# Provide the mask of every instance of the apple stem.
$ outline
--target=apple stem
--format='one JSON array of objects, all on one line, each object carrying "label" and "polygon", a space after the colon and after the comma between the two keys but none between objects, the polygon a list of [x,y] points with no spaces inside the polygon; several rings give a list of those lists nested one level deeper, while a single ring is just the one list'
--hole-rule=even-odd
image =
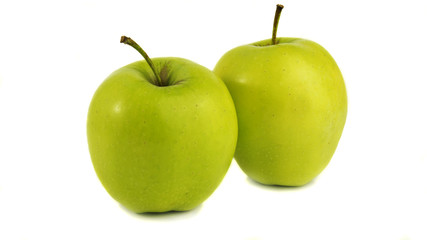
[{"label": "apple stem", "polygon": [[281,13],[284,6],[280,4],[277,4],[276,6],[276,10],[274,20],[273,26],[272,39],[272,45],[275,45],[276,43],[276,38],[277,30]]},{"label": "apple stem", "polygon": [[123,43],[128,45],[132,47],[136,50],[142,55],[149,65],[153,72],[155,76],[155,85],[159,86],[163,86],[161,79],[159,75],[155,69],[153,63],[147,54],[135,41],[130,38],[125,36],[121,36],[120,43]]}]

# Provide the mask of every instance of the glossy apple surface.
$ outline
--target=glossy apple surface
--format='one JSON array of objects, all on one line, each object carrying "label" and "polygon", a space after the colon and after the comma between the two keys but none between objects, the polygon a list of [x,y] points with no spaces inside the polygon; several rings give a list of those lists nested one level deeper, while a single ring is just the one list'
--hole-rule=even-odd
[{"label": "glossy apple surface", "polygon": [[101,84],[94,95],[89,108],[87,123],[87,137],[93,165],[98,177],[109,194],[127,208],[135,212],[157,212],[189,210],[199,205],[211,195],[221,182],[228,169],[234,154],[237,138],[237,119],[232,99],[224,83],[208,69],[188,60],[177,58],[156,58],[152,60],[165,86],[154,85],[154,75],[146,61],[138,61],[115,71]]},{"label": "glossy apple surface", "polygon": [[319,174],[327,165],[333,156],[344,127],[347,111],[347,98],[345,84],[341,73],[335,61],[325,49],[316,43],[308,40],[293,38],[277,38],[277,44],[273,45],[270,39],[238,47],[229,51],[219,60],[214,71],[226,84],[233,98],[238,117],[239,135],[236,149],[235,158],[242,170],[251,178],[261,183],[272,185],[298,186],[306,184]]}]

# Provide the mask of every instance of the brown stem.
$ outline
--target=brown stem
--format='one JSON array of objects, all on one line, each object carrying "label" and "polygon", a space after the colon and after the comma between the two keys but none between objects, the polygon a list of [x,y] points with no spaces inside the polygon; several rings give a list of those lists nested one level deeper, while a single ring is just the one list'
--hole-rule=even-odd
[{"label": "brown stem", "polygon": [[281,13],[284,6],[280,4],[277,4],[276,6],[276,10],[274,20],[273,26],[272,41],[272,45],[275,45],[276,43],[276,38],[277,30]]},{"label": "brown stem", "polygon": [[149,65],[153,72],[155,76],[155,85],[160,86],[162,86],[162,82],[160,77],[156,70],[155,69],[153,64],[151,60],[147,54],[135,41],[130,38],[125,36],[121,36],[120,43],[123,43],[129,45],[135,49],[142,55]]}]

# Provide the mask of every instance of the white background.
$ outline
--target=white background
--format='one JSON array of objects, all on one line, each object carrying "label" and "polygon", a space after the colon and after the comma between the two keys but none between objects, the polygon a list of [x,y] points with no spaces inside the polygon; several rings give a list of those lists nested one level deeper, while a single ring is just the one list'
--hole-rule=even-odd
[{"label": "white background", "polygon": [[[263,1],[248,0],[206,1],[197,0],[131,1],[49,1],[5,1],[0,2],[0,239],[292,239],[427,239],[427,184],[427,33],[427,2],[423,0],[392,1],[374,0],[347,1],[333,0],[311,0]],[[151,57],[174,56],[186,58],[212,69],[222,54],[234,47],[270,37],[276,2],[285,4],[277,36],[302,37],[318,42],[330,52],[342,70],[348,91],[349,107],[347,122],[337,150],[328,167],[312,183],[300,188],[265,187],[250,181],[234,161],[222,183],[213,195],[199,207],[189,212],[160,214],[134,214],[123,208],[108,195],[95,175],[88,151],[86,137],[86,114],[93,92],[111,72],[131,62],[141,59],[140,55],[128,46],[119,43],[120,35],[127,35],[138,41]]]}]

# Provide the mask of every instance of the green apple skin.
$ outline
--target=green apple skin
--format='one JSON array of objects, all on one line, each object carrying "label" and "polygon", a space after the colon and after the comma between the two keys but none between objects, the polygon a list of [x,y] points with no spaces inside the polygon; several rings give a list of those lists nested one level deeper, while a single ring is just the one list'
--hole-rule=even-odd
[{"label": "green apple skin", "polygon": [[278,38],[278,44],[270,45],[273,40],[269,39],[235,48],[226,53],[215,66],[214,71],[226,84],[232,96],[237,111],[239,130],[239,137],[234,157],[241,168],[250,178],[261,183],[269,185],[299,186],[304,185],[312,180],[327,166],[335,151],[342,133],[346,119],[347,111],[347,96],[343,77],[335,61],[325,49],[316,43],[308,40],[293,38]]},{"label": "green apple skin", "polygon": [[87,122],[87,134],[89,149],[93,165],[98,177],[109,194],[117,201],[130,210],[138,213],[147,212],[184,211],[195,208],[210,196],[219,185],[226,173],[232,160],[237,140],[237,117],[232,99],[224,83],[210,70],[191,61],[179,58],[154,58],[152,60],[161,77],[169,86],[160,87],[153,84],[154,75],[146,61],[135,62],[113,72],[100,86],[94,95],[89,108]]}]

